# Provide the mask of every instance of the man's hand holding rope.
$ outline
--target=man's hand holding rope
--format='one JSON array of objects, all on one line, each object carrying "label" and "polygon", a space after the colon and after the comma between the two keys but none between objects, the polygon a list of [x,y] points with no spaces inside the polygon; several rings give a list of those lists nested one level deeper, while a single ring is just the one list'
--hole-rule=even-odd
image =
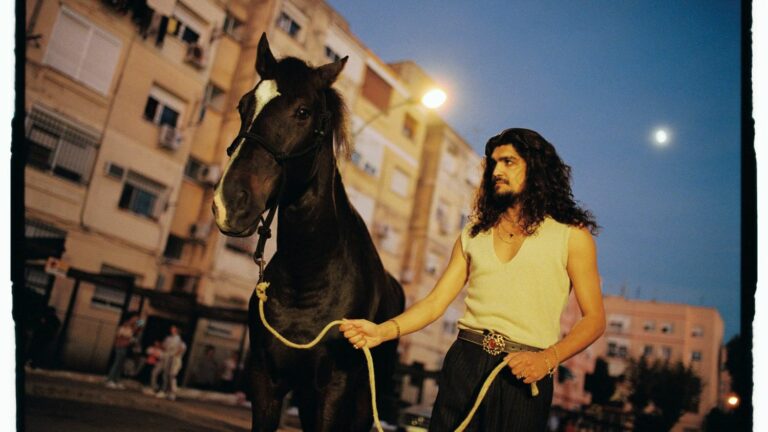
[{"label": "man's hand holding rope", "polygon": [[553,372],[553,366],[556,367],[556,362],[554,354],[549,349],[537,352],[532,352],[528,351],[511,353],[504,358],[510,368],[513,375],[527,384],[533,383],[540,380]]},{"label": "man's hand holding rope", "polygon": [[381,328],[385,325],[391,325],[386,322],[380,325],[378,325],[369,321],[360,319],[350,320],[345,319],[339,327],[339,329],[349,341],[356,349],[360,349],[364,347],[373,348],[386,341],[385,336],[385,329]]}]

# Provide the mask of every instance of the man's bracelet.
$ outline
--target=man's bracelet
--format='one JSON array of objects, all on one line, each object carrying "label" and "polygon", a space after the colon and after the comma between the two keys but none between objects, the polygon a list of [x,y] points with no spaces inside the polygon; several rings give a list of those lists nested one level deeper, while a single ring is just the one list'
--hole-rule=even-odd
[{"label": "man's bracelet", "polygon": [[555,357],[556,365],[559,365],[560,363],[559,356],[555,345],[554,343],[551,347],[554,353]]},{"label": "man's bracelet", "polygon": [[544,360],[546,364],[547,368],[547,374],[551,377],[552,377],[554,373],[554,369],[553,369],[551,364],[545,353],[543,353]]},{"label": "man's bracelet", "polygon": [[396,329],[396,335],[395,339],[399,339],[401,335],[401,330],[399,325],[395,319],[391,319],[387,321],[389,321],[391,322],[395,325]]}]

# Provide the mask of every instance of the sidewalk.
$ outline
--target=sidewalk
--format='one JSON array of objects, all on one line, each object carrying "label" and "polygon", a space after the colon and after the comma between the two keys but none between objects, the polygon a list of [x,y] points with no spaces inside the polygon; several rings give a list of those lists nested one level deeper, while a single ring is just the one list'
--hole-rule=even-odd
[{"label": "sidewalk", "polygon": [[126,390],[109,389],[104,386],[104,377],[73,372],[36,369],[26,368],[25,396],[75,401],[99,405],[127,408],[170,416],[188,421],[193,420],[201,426],[217,430],[246,431],[250,431],[251,421],[251,413],[247,403],[238,403],[238,399],[235,395],[184,388],[179,388],[176,401],[159,399],[150,394],[142,394],[142,387],[137,381],[123,380]]}]

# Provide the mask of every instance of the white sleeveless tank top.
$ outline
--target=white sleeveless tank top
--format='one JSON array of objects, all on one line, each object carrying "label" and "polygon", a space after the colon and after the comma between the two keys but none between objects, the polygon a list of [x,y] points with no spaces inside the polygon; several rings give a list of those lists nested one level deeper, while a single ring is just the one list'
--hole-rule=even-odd
[{"label": "white sleeveless tank top", "polygon": [[481,331],[486,329],[495,331],[514,341],[539,348],[545,348],[559,341],[561,314],[567,304],[570,286],[570,281],[566,268],[567,264],[570,227],[549,217],[543,220],[535,233],[525,239],[517,254],[507,263],[501,262],[494,251],[492,230],[481,232],[474,238],[469,237],[471,223],[465,226],[461,234],[462,251],[469,264],[469,274],[465,314],[458,322],[459,328]]}]

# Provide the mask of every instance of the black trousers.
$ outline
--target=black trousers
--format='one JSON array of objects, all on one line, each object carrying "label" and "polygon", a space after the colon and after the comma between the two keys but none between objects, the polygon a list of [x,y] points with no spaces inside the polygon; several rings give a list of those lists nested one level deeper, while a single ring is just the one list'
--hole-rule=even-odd
[{"label": "black trousers", "polygon": [[[539,393],[536,397],[531,395],[531,386],[516,378],[508,367],[500,372],[488,390],[466,431],[501,432],[522,432],[545,431],[553,394],[553,379],[548,376],[537,382]],[[453,432],[466,417],[474,403],[485,380],[493,369],[504,359],[505,353],[493,356],[485,352],[480,345],[457,339],[446,354],[440,377],[439,390],[428,429],[432,432]]]}]

